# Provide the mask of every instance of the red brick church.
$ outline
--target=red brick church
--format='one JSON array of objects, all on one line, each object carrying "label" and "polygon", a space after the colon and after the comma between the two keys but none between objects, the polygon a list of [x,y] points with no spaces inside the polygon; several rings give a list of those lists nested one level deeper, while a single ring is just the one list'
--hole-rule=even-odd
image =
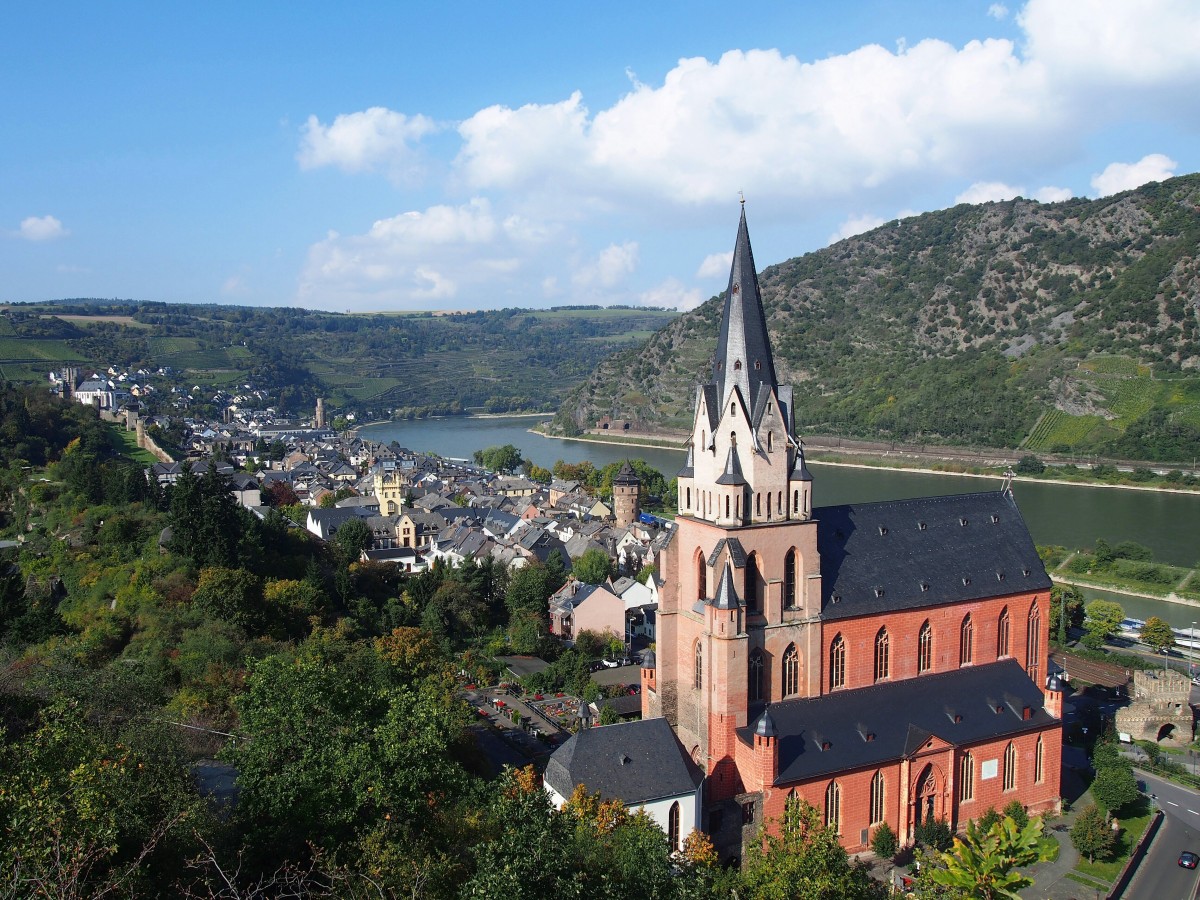
[{"label": "red brick church", "polygon": [[758,825],[781,815],[786,798],[794,792],[818,807],[851,852],[867,848],[874,828],[887,821],[904,844],[924,818],[946,819],[954,828],[1016,798],[1036,813],[1059,803],[1062,693],[1048,671],[1049,592],[1051,584],[1010,491],[814,508],[814,483],[794,428],[795,406],[804,395],[777,380],[743,208],[710,383],[698,387],[687,463],[678,476],[678,528],[659,559],[661,590],[656,651],[643,662],[643,717],[665,717],[704,775],[704,826],[725,855],[738,855]]}]

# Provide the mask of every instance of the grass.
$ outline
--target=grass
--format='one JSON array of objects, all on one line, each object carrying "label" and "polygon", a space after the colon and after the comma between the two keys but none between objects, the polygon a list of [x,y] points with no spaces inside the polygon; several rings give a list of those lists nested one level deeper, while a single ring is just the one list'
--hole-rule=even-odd
[{"label": "grass", "polygon": [[153,325],[136,321],[132,316],[124,315],[92,315],[70,314],[55,314],[51,316],[41,316],[45,318],[55,318],[86,326],[90,324],[101,323],[115,324],[127,327],[142,329],[154,328]]},{"label": "grass", "polygon": [[83,356],[69,347],[65,341],[56,339],[27,339],[15,337],[0,337],[0,363],[9,360],[42,360],[54,362],[66,362],[84,360]]},{"label": "grass", "polygon": [[123,426],[116,423],[108,423],[110,434],[110,439],[118,452],[145,466],[153,465],[159,461],[152,453],[137,446],[136,432],[127,431]]},{"label": "grass", "polygon": [[1072,416],[1060,410],[1054,409],[1049,411],[1042,418],[1026,443],[1026,448],[1030,450],[1043,450],[1058,446],[1076,447],[1083,444],[1090,433],[1105,422],[1102,417],[1093,415],[1085,416]]},{"label": "grass", "polygon": [[1089,862],[1083,857],[1075,867],[1075,871],[1109,885],[1113,883],[1128,860],[1134,847],[1148,826],[1152,816],[1147,799],[1142,797],[1134,816],[1120,819],[1121,829],[1112,858],[1104,861]]},{"label": "grass", "polygon": [[197,351],[200,349],[200,342],[193,338],[171,337],[155,337],[150,340],[150,350],[156,356],[165,356]]}]

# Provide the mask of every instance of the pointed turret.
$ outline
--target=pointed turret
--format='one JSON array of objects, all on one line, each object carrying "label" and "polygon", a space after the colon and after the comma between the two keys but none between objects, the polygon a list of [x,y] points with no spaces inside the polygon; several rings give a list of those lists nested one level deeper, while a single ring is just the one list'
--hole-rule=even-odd
[{"label": "pointed turret", "polygon": [[743,203],[714,365],[714,380],[718,388],[719,403],[725,403],[733,386],[740,387],[744,402],[754,409],[761,385],[776,388],[776,377],[761,297],[748,231]]},{"label": "pointed turret", "polygon": [[726,562],[721,578],[719,582],[713,603],[715,608],[721,610],[737,610],[741,604],[734,584],[731,566]]}]

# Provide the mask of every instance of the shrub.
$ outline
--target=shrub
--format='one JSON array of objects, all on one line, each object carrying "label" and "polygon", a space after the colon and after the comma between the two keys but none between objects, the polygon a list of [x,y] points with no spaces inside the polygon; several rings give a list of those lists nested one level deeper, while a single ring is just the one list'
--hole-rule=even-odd
[{"label": "shrub", "polygon": [[1001,817],[993,807],[989,807],[977,821],[977,825],[981,832],[985,832],[989,831],[993,825],[1000,821]]},{"label": "shrub", "polygon": [[1014,799],[1003,808],[1002,815],[1013,819],[1017,826],[1022,829],[1028,824],[1029,818],[1026,810],[1019,800]]},{"label": "shrub", "polygon": [[876,829],[871,840],[871,849],[879,859],[891,859],[895,856],[897,849],[897,838],[895,833],[887,822],[883,822]]},{"label": "shrub", "polygon": [[936,819],[927,819],[919,824],[915,830],[916,843],[937,851],[947,851],[953,842],[953,833],[946,820]]}]

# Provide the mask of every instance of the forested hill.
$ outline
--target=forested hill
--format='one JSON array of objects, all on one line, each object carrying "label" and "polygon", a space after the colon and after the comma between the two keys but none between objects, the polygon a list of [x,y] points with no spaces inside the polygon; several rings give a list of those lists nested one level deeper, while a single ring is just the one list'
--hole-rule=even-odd
[{"label": "forested hill", "polygon": [[[1200,449],[1200,346],[1197,341],[1200,289],[1200,175],[1189,175],[1099,200],[1076,199],[1051,205],[1026,200],[959,206],[898,221],[764,270],[760,279],[781,381],[797,384],[796,416],[798,432],[1107,454],[1137,459],[1190,460]],[[651,430],[690,428],[695,381],[709,371],[723,298],[716,297],[661,329],[644,348],[626,350],[606,359],[560,410],[555,426],[566,432],[589,427],[603,414],[629,419]]]}]

